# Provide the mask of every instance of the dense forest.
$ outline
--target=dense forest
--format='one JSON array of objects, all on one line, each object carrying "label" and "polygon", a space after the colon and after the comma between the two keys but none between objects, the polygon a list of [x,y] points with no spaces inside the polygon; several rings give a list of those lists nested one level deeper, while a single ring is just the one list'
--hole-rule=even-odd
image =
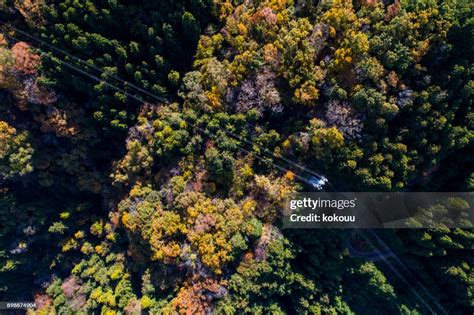
[{"label": "dense forest", "polygon": [[0,0],[0,301],[36,301],[38,308],[30,314],[430,314],[472,314],[474,310],[474,230],[445,228],[377,231],[377,239],[385,241],[398,256],[381,260],[358,257],[348,250],[350,242],[359,242],[365,231],[282,229],[281,220],[284,203],[292,193],[313,189],[299,172],[302,168],[323,174],[336,191],[474,191],[474,79],[474,4],[467,0]]}]

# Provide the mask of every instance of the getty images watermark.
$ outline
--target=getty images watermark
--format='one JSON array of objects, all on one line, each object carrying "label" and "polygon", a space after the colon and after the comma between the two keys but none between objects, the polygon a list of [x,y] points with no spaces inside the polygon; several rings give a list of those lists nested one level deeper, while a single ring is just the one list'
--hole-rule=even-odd
[{"label": "getty images watermark", "polygon": [[447,193],[425,192],[419,193],[412,192],[390,193],[318,192],[320,193],[300,193],[290,196],[283,211],[283,227],[288,228],[474,228],[474,193],[466,192],[451,192]]},{"label": "getty images watermark", "polygon": [[[327,199],[319,197],[316,199],[309,197],[303,197],[300,199],[291,199],[289,202],[289,209],[293,212],[289,214],[289,220],[292,222],[355,222],[356,218],[355,215],[346,215],[343,213],[337,212],[334,210],[343,210],[347,208],[355,208],[356,204],[357,198],[351,199]],[[309,213],[299,213],[295,211],[301,209],[311,210]],[[321,209],[329,209],[329,211],[333,213],[327,213],[324,211],[317,211]]]}]

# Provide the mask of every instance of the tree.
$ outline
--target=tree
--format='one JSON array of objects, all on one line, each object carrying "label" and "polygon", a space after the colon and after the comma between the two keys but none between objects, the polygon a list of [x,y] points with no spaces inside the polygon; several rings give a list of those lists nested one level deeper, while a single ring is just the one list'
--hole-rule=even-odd
[{"label": "tree", "polygon": [[33,172],[32,156],[34,151],[31,145],[28,141],[28,131],[19,132],[13,127],[4,121],[0,121],[0,179],[8,179],[17,175],[21,176]]}]

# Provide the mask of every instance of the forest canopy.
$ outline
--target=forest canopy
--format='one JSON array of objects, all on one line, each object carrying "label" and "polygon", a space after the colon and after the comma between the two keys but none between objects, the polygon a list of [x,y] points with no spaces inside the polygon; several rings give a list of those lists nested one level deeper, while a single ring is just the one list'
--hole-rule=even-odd
[{"label": "forest canopy", "polygon": [[474,231],[467,229],[378,230],[404,266],[405,282],[392,268],[395,260],[366,259],[352,255],[348,248],[351,241],[363,246],[373,241],[362,232],[345,230],[294,230],[281,228],[282,208],[291,193],[314,190],[300,174],[301,167],[325,175],[334,191],[474,191],[474,117],[473,108],[474,4],[467,0],[241,0],[137,0],[0,0],[0,301],[36,301],[38,314],[208,314],[429,314],[433,313],[466,314],[474,312]]}]

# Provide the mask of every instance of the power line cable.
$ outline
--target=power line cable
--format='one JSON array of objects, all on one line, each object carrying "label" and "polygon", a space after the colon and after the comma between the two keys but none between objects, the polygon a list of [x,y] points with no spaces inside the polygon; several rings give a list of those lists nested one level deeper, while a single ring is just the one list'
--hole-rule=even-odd
[{"label": "power line cable", "polygon": [[[63,54],[79,62],[84,65],[102,73],[154,99],[164,103],[168,103],[165,99],[147,91],[137,86],[114,75],[106,73],[101,69],[97,67],[46,42],[1,21],[0,20],[0,24],[7,26],[19,33],[46,46],[55,51]],[[100,83],[104,84],[112,89],[122,93],[141,103],[145,103],[145,100],[122,89],[107,81],[56,57],[55,56],[54,60]],[[404,283],[410,286],[414,293],[431,312],[435,313],[434,311],[418,293],[413,287],[398,271],[388,260],[386,257],[381,257],[387,265]],[[288,163],[303,171],[316,176],[321,177],[323,176],[297,163],[283,157],[277,156],[265,148],[261,148],[263,152],[267,153],[275,159],[279,159]],[[313,187],[313,184],[308,180],[302,176],[273,162],[269,163],[282,172],[292,172],[297,179]],[[241,137],[232,132],[221,127],[217,126],[219,130],[237,139],[250,145],[255,145],[255,143]],[[252,154],[262,162],[269,162],[256,153],[249,151],[238,144],[235,144],[240,150],[248,154]],[[183,118],[183,121],[194,128],[202,132],[209,134],[210,132],[190,122]],[[413,277],[427,294],[430,294],[423,285],[413,275]],[[446,313],[440,304],[430,295],[444,315]],[[375,251],[380,252],[372,243],[369,239],[368,241],[369,244]],[[21,41],[12,35],[7,34],[5,35],[17,41]],[[400,262],[404,269],[409,270]]]},{"label": "power line cable", "polygon": [[[167,100],[161,97],[135,85],[115,75],[106,73],[105,71],[98,67],[87,62],[82,59],[67,52],[45,41],[40,39],[36,36],[27,33],[7,23],[0,21],[0,24],[8,27],[30,39],[35,41],[53,50],[79,62],[85,66],[89,67],[126,85],[160,102],[167,103]],[[278,159],[291,165],[318,178],[325,178],[325,177],[314,171],[300,164],[290,160],[282,156],[278,156],[266,148],[258,148],[267,155],[275,159]],[[124,89],[119,88],[105,80],[80,69],[67,62],[61,60],[62,63],[71,69],[73,69],[97,81],[102,82],[111,88],[122,93],[129,95]],[[216,126],[219,130],[240,141],[253,146],[256,144],[230,131],[219,126]],[[132,98],[141,102],[145,101],[133,95]],[[306,183],[312,185],[312,183],[305,179]],[[326,184],[331,185],[327,180]],[[11,37],[11,35],[6,35]]]},{"label": "power line cable", "polygon": [[[141,103],[147,102],[145,100],[122,89],[108,82],[101,78],[75,66],[54,56],[54,60],[59,63],[92,79],[97,82],[102,83],[114,90],[122,93]],[[307,179],[286,168],[282,167],[274,162],[266,160],[255,152],[251,152],[238,144],[234,144],[238,147],[238,149],[248,154],[252,154],[259,160],[266,163],[269,163],[277,169],[283,172],[292,172],[294,176],[303,182],[309,185],[313,184]],[[187,124],[193,128],[209,135],[212,133],[198,126],[192,122],[183,117],[182,116],[183,121]],[[231,133],[238,140],[245,142],[252,145],[253,143],[238,136],[218,126],[218,129],[227,133]],[[12,35],[4,35],[14,40],[19,41],[21,40]],[[273,155],[274,158],[278,158],[277,156]],[[295,163],[291,164],[299,165]],[[313,171],[312,174],[316,174]]]}]

